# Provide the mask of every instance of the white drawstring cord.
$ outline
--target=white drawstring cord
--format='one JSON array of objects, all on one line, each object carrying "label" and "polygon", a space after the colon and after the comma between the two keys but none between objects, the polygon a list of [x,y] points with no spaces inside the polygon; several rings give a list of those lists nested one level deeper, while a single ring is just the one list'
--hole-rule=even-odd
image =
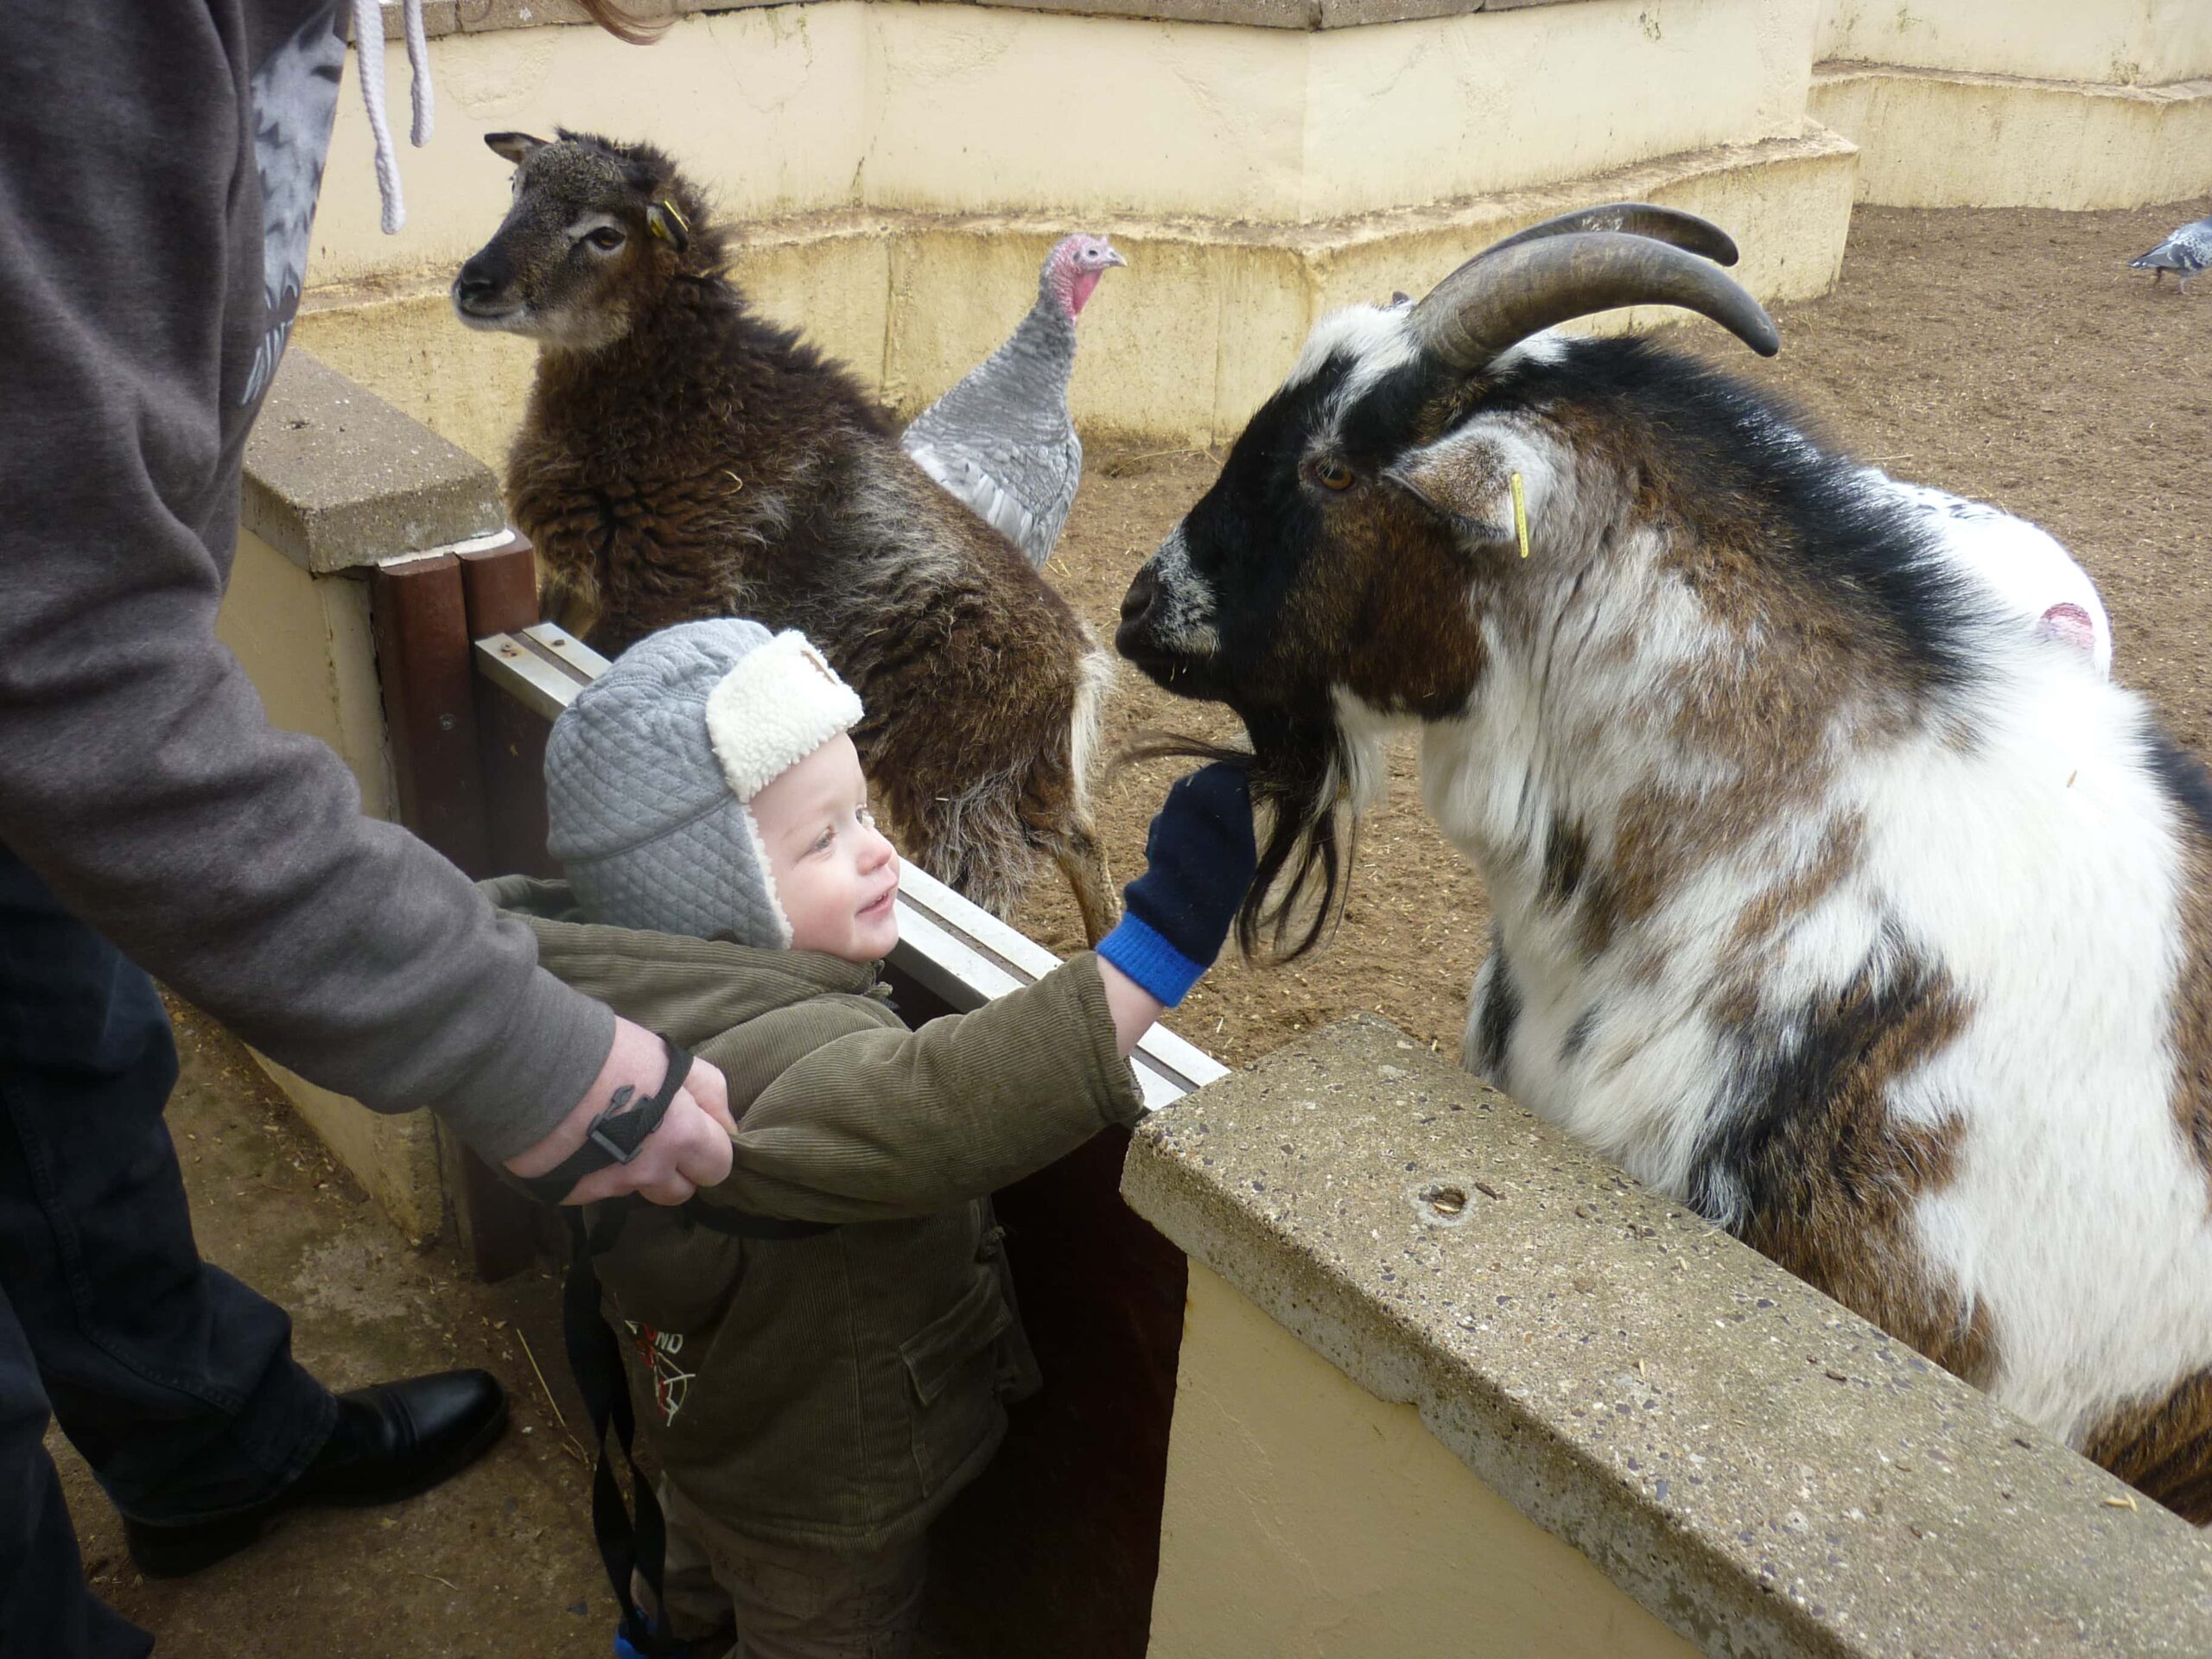
[{"label": "white drawstring cord", "polygon": [[[376,172],[381,205],[381,228],[386,235],[397,233],[406,219],[401,182],[385,108],[383,19],[378,0],[353,0],[353,33],[365,108],[373,140]],[[433,92],[429,68],[428,46],[421,0],[401,0],[404,29],[410,67],[412,112],[410,143],[417,148],[427,144],[432,136],[434,119]]]}]

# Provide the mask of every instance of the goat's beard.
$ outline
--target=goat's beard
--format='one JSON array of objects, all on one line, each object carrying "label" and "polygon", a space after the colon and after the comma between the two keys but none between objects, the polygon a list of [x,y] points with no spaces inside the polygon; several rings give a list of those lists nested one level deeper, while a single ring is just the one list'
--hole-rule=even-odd
[{"label": "goat's beard", "polygon": [[1238,912],[1236,937],[1247,958],[1287,963],[1315,949],[1339,917],[1356,845],[1356,829],[1347,788],[1354,772],[1351,743],[1338,723],[1325,715],[1306,717],[1244,714],[1253,747],[1248,752],[1192,738],[1169,736],[1139,740],[1122,757],[1125,761],[1172,757],[1227,761],[1247,768],[1254,812],[1263,826],[1255,875]]}]

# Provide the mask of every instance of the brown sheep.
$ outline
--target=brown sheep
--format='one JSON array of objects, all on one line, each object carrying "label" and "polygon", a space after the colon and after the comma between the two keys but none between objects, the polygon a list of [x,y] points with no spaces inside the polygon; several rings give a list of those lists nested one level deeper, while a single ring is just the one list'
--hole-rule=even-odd
[{"label": "brown sheep", "polygon": [[516,169],[512,206],[493,238],[462,267],[451,291],[463,322],[538,340],[538,372],[505,480],[514,522],[536,543],[547,615],[610,654],[655,629],[686,620],[732,613],[806,632],[861,695],[868,715],[853,734],[887,817],[923,868],[999,915],[1011,913],[1043,850],[1067,875],[1093,943],[1111,925],[1117,908],[1087,806],[1088,766],[1112,658],[1013,545],[947,495],[915,465],[850,373],[787,331],[757,318],[727,272],[728,248],[700,194],[659,149],[563,132],[556,143],[507,132],[486,139]]}]

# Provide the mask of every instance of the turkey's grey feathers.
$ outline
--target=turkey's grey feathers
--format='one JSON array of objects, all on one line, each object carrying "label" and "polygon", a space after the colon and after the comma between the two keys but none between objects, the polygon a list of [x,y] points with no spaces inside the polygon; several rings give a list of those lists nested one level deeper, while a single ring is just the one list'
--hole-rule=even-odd
[{"label": "turkey's grey feathers", "polygon": [[908,453],[941,486],[1020,548],[1033,565],[1042,567],[1055,545],[1069,514],[1081,473],[1082,448],[1079,438],[1069,429],[1057,453],[1002,443],[964,448],[941,448],[914,434],[911,428],[902,441]]},{"label": "turkey's grey feathers", "polygon": [[1081,476],[1082,448],[1069,416],[1066,397],[1075,351],[1075,324],[1048,299],[1041,298],[1007,341],[920,415],[901,435],[904,448],[942,486],[1018,544],[1033,566],[1043,567],[1066,519]]}]

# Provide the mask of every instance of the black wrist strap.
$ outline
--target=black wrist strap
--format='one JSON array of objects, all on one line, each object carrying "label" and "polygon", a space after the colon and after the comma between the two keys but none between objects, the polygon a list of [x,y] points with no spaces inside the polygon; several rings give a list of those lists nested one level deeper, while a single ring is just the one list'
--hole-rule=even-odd
[{"label": "black wrist strap", "polygon": [[629,1085],[617,1090],[613,1104],[594,1119],[582,1146],[555,1168],[536,1178],[518,1178],[524,1191],[540,1202],[561,1203],[581,1179],[612,1165],[628,1162],[660,1123],[690,1071],[692,1058],[689,1052],[664,1035],[659,1037],[667,1055],[667,1071],[657,1092],[635,1109],[625,1110],[632,1091]]}]

